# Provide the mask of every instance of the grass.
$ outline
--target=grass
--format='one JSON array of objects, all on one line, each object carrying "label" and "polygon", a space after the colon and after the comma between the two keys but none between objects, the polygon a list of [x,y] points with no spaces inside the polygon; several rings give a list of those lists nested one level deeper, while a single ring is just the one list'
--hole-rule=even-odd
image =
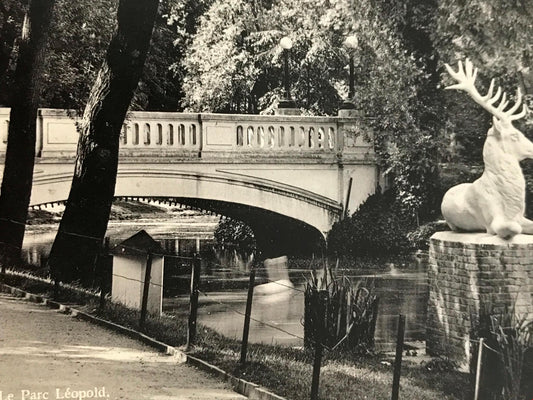
[{"label": "grass", "polygon": [[[262,385],[277,394],[293,400],[309,399],[313,357],[310,351],[273,345],[250,344],[248,352],[249,362],[242,367],[239,362],[240,350],[240,341],[227,338],[211,329],[198,324],[197,343],[191,354],[218,366],[237,377]],[[368,400],[390,399],[392,379],[391,357],[381,354],[358,355],[345,352],[326,352],[321,372],[320,399],[327,400],[341,399]],[[402,366],[401,393],[401,400],[467,400],[473,396],[467,389],[469,385],[468,375],[457,371],[436,369],[430,371],[425,364],[405,362]],[[80,308],[97,316],[134,329],[138,329],[139,312],[107,301],[104,310],[98,310],[98,296],[94,293],[72,286],[59,289],[57,301],[81,304]],[[145,324],[144,333],[158,340],[176,347],[186,344],[187,319],[163,315],[159,317],[149,316]],[[25,275],[7,275],[4,282],[36,294],[51,296],[54,292],[53,285],[44,279],[35,279]],[[386,358],[390,363],[382,363]]]}]

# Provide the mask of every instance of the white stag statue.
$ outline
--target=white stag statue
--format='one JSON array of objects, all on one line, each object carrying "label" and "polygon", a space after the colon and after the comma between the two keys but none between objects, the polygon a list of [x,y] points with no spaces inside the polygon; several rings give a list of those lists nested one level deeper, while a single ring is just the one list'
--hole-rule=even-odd
[{"label": "white stag statue", "polygon": [[[469,94],[472,99],[493,115],[493,125],[488,131],[483,149],[484,171],[481,177],[472,183],[463,183],[449,189],[443,198],[441,209],[443,215],[451,229],[455,231],[485,231],[508,240],[519,233],[533,234],[533,222],[525,217],[525,180],[519,162],[524,159],[533,157],[533,143],[512,125],[513,121],[525,117],[527,110],[525,103],[520,112],[516,113],[522,103],[522,95],[518,88],[515,104],[507,110],[508,102],[500,87],[493,96],[494,78],[486,96],[481,96],[475,87],[477,68],[467,59],[464,66],[462,62],[458,63],[457,73],[446,63],[447,71],[458,83],[446,88],[462,90]],[[494,106],[499,99],[499,104]]]}]

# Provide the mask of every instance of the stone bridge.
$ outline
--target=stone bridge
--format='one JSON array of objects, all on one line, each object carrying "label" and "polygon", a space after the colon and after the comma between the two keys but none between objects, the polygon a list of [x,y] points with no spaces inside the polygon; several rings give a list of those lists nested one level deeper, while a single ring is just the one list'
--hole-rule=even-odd
[{"label": "stone bridge", "polygon": [[[130,198],[158,198],[212,211],[245,221],[271,241],[276,237],[288,239],[325,237],[335,221],[339,220],[346,210],[355,211],[368,195],[374,192],[378,181],[378,172],[370,131],[363,132],[362,119],[354,116],[322,117],[273,115],[274,116],[151,112],[130,112],[124,124],[121,137],[120,159],[115,196]],[[31,201],[31,207],[65,201],[68,197],[72,176],[78,136],[75,117],[65,110],[40,109],[37,118],[36,160]],[[9,109],[0,107],[0,159],[5,154],[9,119]]]}]

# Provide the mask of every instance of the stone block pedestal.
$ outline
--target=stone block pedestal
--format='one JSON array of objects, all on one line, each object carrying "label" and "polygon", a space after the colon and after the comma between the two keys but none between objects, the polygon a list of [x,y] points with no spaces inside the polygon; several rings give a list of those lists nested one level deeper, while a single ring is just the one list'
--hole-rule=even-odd
[{"label": "stone block pedestal", "polygon": [[468,368],[471,355],[471,339],[478,339],[471,336],[481,315],[491,310],[494,315],[513,310],[517,316],[533,318],[533,235],[518,235],[509,241],[484,233],[459,233],[446,231],[434,234],[430,240],[428,280],[429,286],[428,321],[426,340],[427,352],[432,355],[443,355],[451,358],[464,368]]}]

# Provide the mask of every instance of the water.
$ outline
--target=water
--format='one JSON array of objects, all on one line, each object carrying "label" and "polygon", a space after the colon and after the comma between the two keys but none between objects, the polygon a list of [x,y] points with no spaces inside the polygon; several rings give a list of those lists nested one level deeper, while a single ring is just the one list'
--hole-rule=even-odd
[{"label": "water", "polygon": [[[199,249],[204,252],[198,315],[199,322],[229,337],[241,339],[249,276],[246,260],[235,261],[214,256],[211,249],[212,239],[205,229],[185,233],[182,225],[159,221],[110,223],[107,234],[111,239],[112,244],[117,244],[143,228],[156,239],[168,238],[164,243],[165,247],[175,247],[177,238],[179,252],[189,254]],[[406,314],[406,341],[423,340],[425,333],[427,298],[427,273],[410,267],[408,272],[389,267],[387,271],[373,275],[356,274],[352,271],[338,271],[337,276],[345,275],[354,282],[360,279],[372,281],[379,299],[379,309],[376,330],[376,342],[386,348],[396,340],[398,314]],[[304,283],[310,274],[309,269],[291,268],[288,277],[290,281],[288,285],[270,283],[263,292],[256,288],[252,310],[249,342],[295,346],[303,346]],[[188,312],[189,270],[177,268],[167,268],[165,283],[163,312],[185,316]],[[26,260],[37,265],[46,258],[54,238],[57,226],[52,226],[47,229],[27,233],[23,247]],[[268,272],[260,269],[255,283],[261,285],[269,282]],[[270,276],[270,280],[279,279],[283,276]],[[271,290],[274,285],[279,290]]]},{"label": "water", "polygon": [[[425,333],[427,298],[427,283],[426,274],[422,272],[410,272],[394,275],[386,273],[366,277],[367,282],[373,282],[379,301],[379,310],[376,328],[376,342],[384,347],[395,342],[396,338],[398,315],[403,314],[407,316],[406,329],[406,341],[423,340]],[[293,289],[281,287],[279,293],[267,294],[254,294],[250,330],[250,342],[299,346],[303,345],[304,283],[298,276],[309,274],[309,270],[291,270],[289,274],[294,285]],[[199,322],[227,336],[241,338],[247,294],[245,287],[241,289],[233,289],[205,291],[200,295],[198,317]],[[179,295],[164,301],[164,312],[178,313],[187,309],[188,295]],[[354,281],[365,278],[354,275],[347,275]],[[245,274],[241,279],[243,286],[247,284],[248,278]]]}]

